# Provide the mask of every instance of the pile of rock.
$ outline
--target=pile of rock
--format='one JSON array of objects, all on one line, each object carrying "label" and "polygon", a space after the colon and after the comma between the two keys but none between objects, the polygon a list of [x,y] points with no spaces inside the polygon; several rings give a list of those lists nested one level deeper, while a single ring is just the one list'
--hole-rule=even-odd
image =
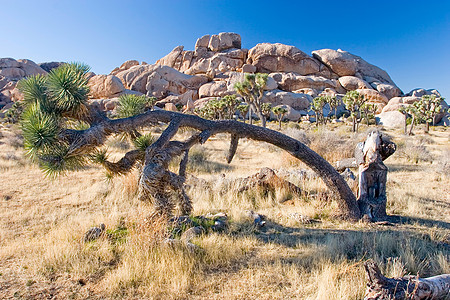
[{"label": "pile of rock", "polygon": [[[157,106],[170,108],[184,106],[191,109],[203,105],[212,99],[235,93],[234,84],[243,80],[245,73],[263,72],[268,74],[264,101],[277,105],[282,105],[290,111],[285,117],[296,122],[305,114],[313,98],[319,95],[331,95],[340,99],[347,91],[356,90],[368,98],[369,102],[377,105],[380,118],[397,111],[398,105],[411,104],[424,94],[434,94],[440,96],[437,90],[416,89],[404,95],[385,71],[346,51],[327,49],[313,51],[311,57],[292,45],[261,43],[250,49],[241,49],[241,35],[234,33],[222,33],[214,35],[206,35],[198,39],[193,50],[184,50],[184,46],[178,46],[154,64],[140,63],[135,60],[126,61],[107,75],[92,75],[89,81],[92,101],[99,103],[104,110],[111,110],[115,108],[118,96],[128,93],[157,97]],[[41,67],[28,60],[0,59],[0,107],[10,101],[20,100],[20,95],[14,87],[18,79],[34,74],[45,74],[55,63],[41,64]]]},{"label": "pile of rock", "polygon": [[15,101],[19,101],[23,99],[23,95],[17,88],[18,81],[26,77],[34,75],[44,75],[52,69],[62,64],[63,63],[56,62],[37,64],[29,59],[20,59],[16,60],[12,58],[0,58],[0,110],[4,111],[10,108]]}]

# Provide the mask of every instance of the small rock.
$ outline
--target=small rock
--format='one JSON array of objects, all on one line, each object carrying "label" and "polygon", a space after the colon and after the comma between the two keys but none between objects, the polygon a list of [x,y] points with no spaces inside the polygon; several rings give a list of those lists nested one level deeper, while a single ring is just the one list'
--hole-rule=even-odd
[{"label": "small rock", "polygon": [[289,215],[289,217],[295,220],[300,223],[305,224],[311,224],[315,222],[317,222],[317,220],[312,219],[306,216],[299,213],[293,213]]},{"label": "small rock", "polygon": [[85,234],[84,239],[85,242],[89,242],[98,239],[104,232],[106,227],[105,224],[102,223],[98,226],[100,227],[93,227],[88,230]]},{"label": "small rock", "polygon": [[247,216],[253,220],[255,225],[260,228],[265,226],[266,222],[265,220],[265,216],[259,214],[254,212],[255,211],[250,210],[246,210],[245,213]]},{"label": "small rock", "polygon": [[196,236],[200,235],[205,232],[205,229],[201,226],[195,226],[197,227],[192,227],[184,232],[181,237],[180,240],[186,243],[189,243],[191,239],[195,237]]}]

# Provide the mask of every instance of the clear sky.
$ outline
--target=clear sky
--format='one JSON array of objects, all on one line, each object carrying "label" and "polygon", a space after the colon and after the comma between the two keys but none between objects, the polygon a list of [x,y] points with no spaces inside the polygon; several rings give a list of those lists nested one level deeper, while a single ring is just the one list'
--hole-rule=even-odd
[{"label": "clear sky", "polygon": [[79,61],[90,65],[96,74],[106,74],[125,61],[131,59],[153,63],[179,45],[184,45],[186,50],[193,50],[196,39],[205,34],[213,34],[221,32],[235,32],[241,35],[243,48],[250,48],[261,42],[277,42],[293,45],[310,55],[313,50],[326,48],[346,50],[387,71],[396,84],[406,93],[417,87],[438,89],[444,97],[450,97],[450,0],[404,1],[325,1],[244,1],[211,0],[203,1],[117,1],[113,0],[103,1],[90,0],[68,1],[63,0],[43,1],[0,0],[0,18],[2,30],[0,41],[0,57],[27,58],[36,62],[59,61]]}]

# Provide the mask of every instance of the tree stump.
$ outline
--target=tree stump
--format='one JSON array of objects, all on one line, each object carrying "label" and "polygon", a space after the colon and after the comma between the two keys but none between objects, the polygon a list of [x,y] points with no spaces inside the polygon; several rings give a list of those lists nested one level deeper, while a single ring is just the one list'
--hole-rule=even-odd
[{"label": "tree stump", "polygon": [[428,299],[448,299],[450,296],[450,274],[445,274],[427,278],[420,278],[417,276],[407,276],[399,278],[388,278],[383,275],[375,262],[369,259],[364,265],[369,282],[368,282],[364,300],[388,300],[411,299],[417,300]]},{"label": "tree stump", "polygon": [[356,161],[359,166],[359,178],[358,197],[357,202],[363,217],[371,221],[381,221],[386,220],[387,216],[386,211],[386,205],[387,201],[386,194],[387,168],[382,161],[395,152],[396,147],[394,143],[382,139],[381,133],[377,131],[373,131],[367,136],[366,141],[357,145],[355,153],[355,157]]}]

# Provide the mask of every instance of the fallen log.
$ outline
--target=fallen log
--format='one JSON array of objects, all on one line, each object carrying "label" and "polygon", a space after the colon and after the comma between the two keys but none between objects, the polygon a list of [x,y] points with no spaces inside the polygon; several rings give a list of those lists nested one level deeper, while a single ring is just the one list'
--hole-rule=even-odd
[{"label": "fallen log", "polygon": [[364,263],[365,270],[368,278],[368,282],[364,300],[389,300],[412,299],[416,300],[429,299],[439,300],[440,299],[449,299],[450,295],[450,274],[445,274],[427,278],[420,278],[417,276],[407,276],[399,278],[388,278],[383,275],[377,265],[372,259]]}]

